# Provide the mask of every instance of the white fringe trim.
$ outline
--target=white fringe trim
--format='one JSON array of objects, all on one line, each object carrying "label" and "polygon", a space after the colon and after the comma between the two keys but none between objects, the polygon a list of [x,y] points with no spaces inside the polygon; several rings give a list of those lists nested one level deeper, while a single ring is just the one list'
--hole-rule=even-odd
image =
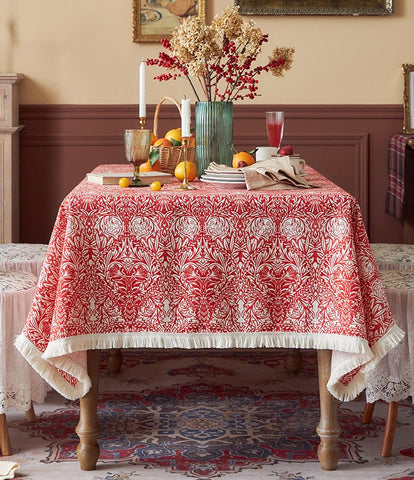
[{"label": "white fringe trim", "polygon": [[[341,351],[355,354],[333,370],[327,386],[330,393],[340,400],[347,401],[351,400],[365,388],[366,377],[384,355],[403,338],[404,332],[395,324],[371,350],[365,339],[331,334],[311,334],[278,332],[244,333],[210,333],[190,334],[152,333],[154,332],[96,334],[76,336],[50,342],[43,355],[23,334],[16,338],[15,346],[43,378],[57,391],[66,398],[73,400],[86,394],[91,385],[86,367],[67,355],[72,353],[96,349],[123,348],[168,348],[199,349],[214,348],[218,349],[233,348],[283,348],[326,349],[334,351]],[[340,383],[341,377],[361,365],[364,365],[347,387]],[[78,379],[78,383],[73,387],[58,373],[57,367]]]},{"label": "white fringe trim", "polygon": [[333,334],[308,334],[279,332],[241,333],[203,333],[197,334],[140,332],[142,333],[124,333],[96,334],[76,336],[50,342],[43,355],[44,359],[49,359],[77,351],[93,349],[124,348],[181,348],[185,349],[228,348],[295,348],[340,350],[358,354],[369,353],[370,349],[366,340],[355,337],[349,337]]},{"label": "white fringe trim", "polygon": [[[89,390],[91,386],[91,381],[87,373],[87,369],[81,366],[76,362],[69,358],[64,358],[44,359],[40,351],[22,334],[15,338],[15,346],[36,371],[59,393],[66,398],[71,400],[75,400],[85,395]],[[58,371],[57,367],[75,377],[78,381],[74,387],[64,379]]]}]

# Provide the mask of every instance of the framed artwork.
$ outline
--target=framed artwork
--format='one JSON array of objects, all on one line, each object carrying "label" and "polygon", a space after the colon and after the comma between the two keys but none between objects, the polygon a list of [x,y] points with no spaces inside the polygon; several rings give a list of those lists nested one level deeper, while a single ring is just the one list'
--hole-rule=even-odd
[{"label": "framed artwork", "polygon": [[133,42],[157,42],[164,38],[170,38],[172,32],[180,23],[185,18],[192,15],[198,15],[205,21],[205,0],[133,0]]},{"label": "framed artwork", "polygon": [[403,101],[403,109],[404,113],[403,124],[403,133],[410,134],[414,133],[414,64],[402,64],[404,80]]},{"label": "framed artwork", "polygon": [[235,0],[235,5],[238,5],[240,14],[249,15],[356,15],[375,15],[380,16],[393,14],[393,0],[294,0]]}]

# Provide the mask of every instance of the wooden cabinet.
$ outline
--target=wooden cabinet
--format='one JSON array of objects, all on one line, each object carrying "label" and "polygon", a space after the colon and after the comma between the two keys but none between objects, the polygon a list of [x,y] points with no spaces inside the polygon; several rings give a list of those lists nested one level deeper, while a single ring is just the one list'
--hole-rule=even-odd
[{"label": "wooden cabinet", "polygon": [[0,243],[17,242],[19,239],[19,133],[23,126],[19,124],[19,84],[23,78],[23,75],[10,73],[0,73]]}]

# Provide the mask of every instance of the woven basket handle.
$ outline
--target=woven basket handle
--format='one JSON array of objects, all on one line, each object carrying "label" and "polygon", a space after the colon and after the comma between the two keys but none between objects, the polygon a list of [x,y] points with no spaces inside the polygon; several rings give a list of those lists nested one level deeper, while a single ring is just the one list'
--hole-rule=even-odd
[{"label": "woven basket handle", "polygon": [[179,102],[174,98],[169,96],[165,96],[161,98],[156,107],[154,115],[153,130],[154,135],[158,138],[158,121],[159,113],[161,106],[164,102],[168,100],[175,104],[179,112],[181,118],[181,108]]}]

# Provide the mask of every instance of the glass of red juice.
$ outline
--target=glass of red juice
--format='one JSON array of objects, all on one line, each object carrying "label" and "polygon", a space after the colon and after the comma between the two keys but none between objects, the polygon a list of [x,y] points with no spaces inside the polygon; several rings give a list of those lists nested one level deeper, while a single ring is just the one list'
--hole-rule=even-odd
[{"label": "glass of red juice", "polygon": [[272,147],[276,147],[279,152],[281,142],[283,137],[284,125],[284,112],[280,111],[267,111],[266,114],[266,121],[267,133],[270,144]]}]

